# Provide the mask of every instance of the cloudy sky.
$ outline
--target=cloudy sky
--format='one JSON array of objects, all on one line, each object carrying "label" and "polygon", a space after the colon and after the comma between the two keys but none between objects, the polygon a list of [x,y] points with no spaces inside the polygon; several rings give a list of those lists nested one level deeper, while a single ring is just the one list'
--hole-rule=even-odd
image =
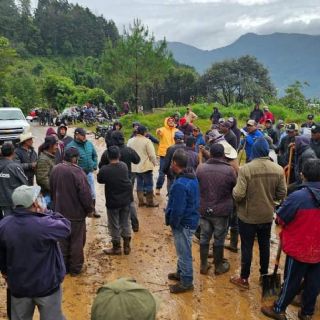
[{"label": "cloudy sky", "polygon": [[320,34],[320,0],[314,0],[69,0],[69,2],[89,7],[96,14],[103,14],[105,18],[114,20],[120,31],[131,23],[135,18],[139,18],[153,33],[157,40],[165,38],[169,41],[177,41],[192,45],[202,49],[213,49],[230,44],[243,34],[250,32],[261,34],[267,34],[275,32],[282,32],[316,34]]}]

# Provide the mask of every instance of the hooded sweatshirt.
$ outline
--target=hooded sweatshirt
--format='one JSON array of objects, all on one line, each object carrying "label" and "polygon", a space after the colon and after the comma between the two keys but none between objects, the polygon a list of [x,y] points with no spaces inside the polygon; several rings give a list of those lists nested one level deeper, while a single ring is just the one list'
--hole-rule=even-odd
[{"label": "hooded sweatshirt", "polygon": [[285,253],[296,260],[305,263],[320,263],[320,239],[319,235],[320,229],[320,182],[307,182],[302,185],[300,190],[296,191],[289,195],[277,212],[280,222],[283,227],[280,235],[282,243],[282,248]]},{"label": "hooded sweatshirt", "polygon": [[166,152],[168,148],[169,147],[175,143],[174,138],[175,132],[179,130],[178,129],[174,127],[169,127],[167,123],[169,118],[168,116],[164,121],[164,127],[158,128],[156,131],[160,139],[158,150],[158,156],[163,157],[166,155]]},{"label": "hooded sweatshirt", "polygon": [[65,148],[69,143],[73,141],[73,138],[67,135],[67,134],[67,130],[65,135],[63,135],[61,133],[61,128],[66,128],[65,125],[61,124],[57,130],[57,135],[59,139],[64,145]]},{"label": "hooded sweatshirt", "polygon": [[10,160],[6,158],[0,158],[0,207],[9,209],[13,206],[12,199],[12,194],[14,190],[18,187],[22,185],[28,185],[28,180],[20,164],[16,161]]}]

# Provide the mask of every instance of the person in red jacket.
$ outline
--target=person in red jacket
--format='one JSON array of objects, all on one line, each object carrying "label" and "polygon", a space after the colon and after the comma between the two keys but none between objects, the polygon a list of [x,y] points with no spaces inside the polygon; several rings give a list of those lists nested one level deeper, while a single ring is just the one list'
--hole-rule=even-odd
[{"label": "person in red jacket", "polygon": [[263,116],[259,121],[260,124],[265,124],[267,120],[271,120],[273,125],[275,123],[275,119],[273,113],[269,110],[268,106],[265,106],[263,109]]},{"label": "person in red jacket", "polygon": [[283,251],[287,254],[283,286],[279,296],[272,306],[266,306],[261,308],[262,313],[268,317],[274,319],[285,320],[286,316],[285,311],[287,307],[298,293],[303,279],[304,281],[304,290],[302,296],[302,307],[298,314],[298,318],[302,320],[312,319],[315,307],[317,297],[320,292],[320,239],[319,235],[320,231],[320,159],[309,159],[304,165],[302,171],[303,183],[300,190],[293,192],[285,201],[277,213],[279,222],[282,226],[282,230],[280,235]]}]

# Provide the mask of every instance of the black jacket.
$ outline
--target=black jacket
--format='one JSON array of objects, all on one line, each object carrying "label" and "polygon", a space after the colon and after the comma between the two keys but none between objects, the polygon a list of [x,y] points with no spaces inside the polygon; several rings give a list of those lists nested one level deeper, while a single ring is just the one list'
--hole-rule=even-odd
[{"label": "black jacket", "polygon": [[38,157],[33,147],[28,150],[26,149],[21,146],[19,146],[15,151],[16,157],[17,159],[20,163],[28,180],[28,185],[32,186],[33,184],[34,177],[35,173],[35,168],[33,169],[31,164],[37,162]]},{"label": "black jacket", "polygon": [[129,178],[127,165],[123,162],[120,161],[119,163],[111,163],[107,165],[103,165],[99,171],[97,177],[98,183],[105,185],[105,189],[106,207],[109,209],[116,209],[124,207],[129,205],[133,200],[132,190],[132,186],[131,182]]},{"label": "black jacket", "polygon": [[28,180],[21,166],[17,161],[11,160],[4,158],[0,158],[0,208],[10,208],[13,206],[12,199],[12,194],[14,190],[18,187],[22,185],[28,185]]},{"label": "black jacket", "polygon": [[226,140],[236,151],[238,146],[237,142],[237,138],[233,131],[230,128],[229,132],[224,135],[225,140]]},{"label": "black jacket", "polygon": [[[120,151],[120,160],[126,164],[128,168],[129,174],[129,178],[131,174],[131,165],[132,163],[137,164],[140,162],[140,158],[137,152],[131,148],[126,146],[124,142],[123,134],[118,131],[114,131],[112,135],[112,145],[115,145],[119,147]],[[105,150],[98,165],[99,169],[101,169],[103,165],[108,165],[109,161],[108,157],[107,150]]]},{"label": "black jacket", "polygon": [[172,173],[170,168],[173,155],[176,150],[181,148],[185,150],[186,150],[186,145],[183,143],[176,143],[168,148],[166,154],[164,158],[163,172],[166,174],[169,179],[173,179],[174,177],[173,173]]}]

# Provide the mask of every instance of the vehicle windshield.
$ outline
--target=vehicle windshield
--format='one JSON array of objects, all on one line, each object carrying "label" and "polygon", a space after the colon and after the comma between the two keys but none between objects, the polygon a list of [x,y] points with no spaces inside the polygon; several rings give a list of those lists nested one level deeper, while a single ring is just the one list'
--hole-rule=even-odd
[{"label": "vehicle windshield", "polygon": [[0,107],[0,120],[24,120],[24,116],[22,112],[19,110],[7,110],[9,109],[3,110],[2,111]]}]

